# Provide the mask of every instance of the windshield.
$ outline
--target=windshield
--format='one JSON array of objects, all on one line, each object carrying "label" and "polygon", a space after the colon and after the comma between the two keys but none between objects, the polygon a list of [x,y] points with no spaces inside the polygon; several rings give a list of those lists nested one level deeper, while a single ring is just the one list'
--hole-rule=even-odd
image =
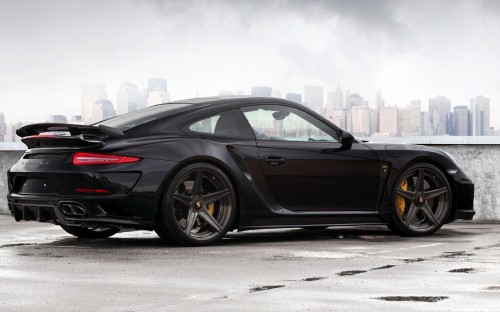
[{"label": "windshield", "polygon": [[148,122],[171,115],[175,114],[175,113],[187,110],[194,105],[191,104],[163,104],[159,105],[156,105],[132,112],[114,117],[94,124],[94,126],[103,125],[119,129],[123,131]]}]

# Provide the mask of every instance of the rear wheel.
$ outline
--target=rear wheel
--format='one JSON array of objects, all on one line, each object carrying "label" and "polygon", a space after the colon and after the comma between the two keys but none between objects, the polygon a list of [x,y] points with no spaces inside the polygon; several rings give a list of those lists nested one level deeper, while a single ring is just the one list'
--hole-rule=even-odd
[{"label": "rear wheel", "polygon": [[420,163],[412,166],[402,173],[397,181],[393,191],[392,200],[393,202],[391,224],[387,226],[396,233],[400,235],[409,236],[423,236],[431,234],[438,230],[444,223],[448,217],[452,206],[452,194],[450,185],[447,179],[441,171],[436,167],[430,164]]},{"label": "rear wheel", "polygon": [[165,191],[156,230],[159,236],[168,241],[183,245],[199,246],[210,244],[219,240],[231,229],[235,217],[236,207],[236,196],[230,181],[222,171],[213,165],[202,163],[190,165],[181,170],[168,185]]},{"label": "rear wheel", "polygon": [[79,238],[98,239],[103,238],[107,238],[119,232],[121,229],[99,228],[94,228],[96,229],[74,226],[68,226],[60,225],[62,229],[66,231],[66,232]]}]

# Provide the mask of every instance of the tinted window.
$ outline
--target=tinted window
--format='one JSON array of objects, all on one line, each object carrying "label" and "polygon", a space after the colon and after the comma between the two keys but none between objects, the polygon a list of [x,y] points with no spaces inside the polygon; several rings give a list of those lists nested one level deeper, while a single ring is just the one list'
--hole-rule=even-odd
[{"label": "tinted window", "polygon": [[213,115],[195,122],[188,127],[190,131],[209,134],[221,136],[240,137],[244,137],[244,129],[241,128],[247,125],[238,122],[241,114],[236,110],[230,110]]},{"label": "tinted window", "polygon": [[162,104],[160,105],[156,105],[132,112],[114,117],[100,122],[94,125],[103,125],[124,130],[161,118],[183,111],[187,110],[194,106],[190,104]]},{"label": "tinted window", "polygon": [[304,112],[290,107],[274,105],[251,106],[242,109],[244,115],[247,119],[258,139],[263,140],[296,141],[309,142],[338,142],[333,136],[333,130],[315,118]]}]

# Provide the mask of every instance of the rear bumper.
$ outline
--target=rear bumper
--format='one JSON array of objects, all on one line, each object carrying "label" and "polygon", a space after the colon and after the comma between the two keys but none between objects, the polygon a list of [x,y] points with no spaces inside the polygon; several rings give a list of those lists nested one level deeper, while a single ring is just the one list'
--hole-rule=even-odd
[{"label": "rear bumper", "polygon": [[126,216],[127,213],[126,206],[121,205],[119,200],[115,199],[106,206],[102,200],[98,202],[88,199],[83,201],[81,197],[66,197],[62,198],[43,196],[27,196],[15,195],[8,195],[8,206],[12,216],[18,221],[33,221],[53,223],[59,225],[70,225],[101,228],[117,228],[154,229],[154,223],[144,221],[140,218],[132,216]]}]

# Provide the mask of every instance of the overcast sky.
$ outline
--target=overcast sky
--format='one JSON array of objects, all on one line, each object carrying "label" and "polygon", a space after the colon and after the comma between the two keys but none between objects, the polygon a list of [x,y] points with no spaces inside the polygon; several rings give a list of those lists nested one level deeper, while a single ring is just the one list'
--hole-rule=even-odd
[{"label": "overcast sky", "polygon": [[337,85],[363,96],[373,108],[376,91],[380,88],[387,104],[402,106],[414,99],[421,99],[424,111],[428,109],[428,99],[439,94],[450,98],[453,105],[469,105],[469,99],[481,94],[490,97],[493,126],[500,127],[500,1],[330,1],[261,1],[209,0],[205,1],[63,0],[0,0],[0,111],[6,115],[7,122],[22,121],[44,121],[50,114],[81,115],[81,83],[106,82],[109,99],[115,104],[117,87],[128,80],[144,88],[149,78],[158,77],[167,78],[171,99],[177,99],[218,94],[222,90],[242,90],[248,93],[251,86],[266,85],[281,91],[303,93],[304,85],[313,84],[323,86],[326,92],[333,91]]}]

